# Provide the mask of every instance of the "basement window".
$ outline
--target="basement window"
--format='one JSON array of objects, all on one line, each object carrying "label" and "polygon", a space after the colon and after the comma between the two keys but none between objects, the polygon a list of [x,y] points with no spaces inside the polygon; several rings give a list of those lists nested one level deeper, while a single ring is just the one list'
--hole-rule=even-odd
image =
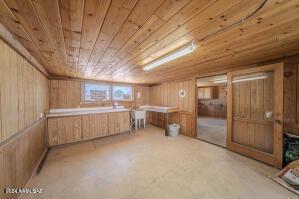
[{"label": "basement window", "polygon": [[105,101],[110,100],[110,85],[106,84],[93,83],[89,83],[85,82],[84,85],[84,101],[96,102],[97,101]]},{"label": "basement window", "polygon": [[118,101],[132,101],[133,99],[133,88],[130,86],[115,86],[115,84],[112,88],[112,92],[113,100]]}]

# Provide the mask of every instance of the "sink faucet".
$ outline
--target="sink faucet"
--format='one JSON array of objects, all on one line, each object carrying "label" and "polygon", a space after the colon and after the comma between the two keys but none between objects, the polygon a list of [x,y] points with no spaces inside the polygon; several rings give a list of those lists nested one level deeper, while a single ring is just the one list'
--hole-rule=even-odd
[{"label": "sink faucet", "polygon": [[113,108],[116,108],[116,104],[114,100],[113,103]]}]

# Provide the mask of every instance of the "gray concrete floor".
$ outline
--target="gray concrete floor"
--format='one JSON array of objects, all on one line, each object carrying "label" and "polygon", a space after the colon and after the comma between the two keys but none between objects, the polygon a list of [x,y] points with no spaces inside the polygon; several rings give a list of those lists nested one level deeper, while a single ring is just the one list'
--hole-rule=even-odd
[{"label": "gray concrete floor", "polygon": [[226,119],[219,118],[205,117],[198,117],[197,120],[197,138],[198,138],[211,143],[225,147],[226,147]]},{"label": "gray concrete floor", "polygon": [[174,138],[164,136],[164,130],[153,126],[149,125],[145,129],[141,129],[132,133],[94,140],[53,149],[49,154],[44,166],[39,175],[34,175],[27,187],[43,188],[43,194],[25,195],[20,198],[59,199],[183,199],[263,199],[279,199],[296,198],[297,196],[282,187],[268,177],[278,171],[274,168],[251,159],[199,140],[180,135]]}]

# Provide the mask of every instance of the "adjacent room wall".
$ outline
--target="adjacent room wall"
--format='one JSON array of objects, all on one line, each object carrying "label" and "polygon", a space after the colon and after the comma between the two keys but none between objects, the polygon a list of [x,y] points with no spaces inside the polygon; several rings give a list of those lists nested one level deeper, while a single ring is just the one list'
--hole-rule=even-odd
[{"label": "adjacent room wall", "polygon": [[[51,86],[50,91],[50,109],[68,108],[91,107],[108,106],[112,106],[113,102],[111,101],[91,103],[91,102],[86,103],[81,101],[81,90],[84,80],[51,80],[50,83]],[[140,105],[145,105],[149,103],[149,86],[142,86],[130,84],[124,84],[127,85],[132,85],[134,92],[134,97],[133,101],[128,102],[124,101],[119,101],[118,104],[124,106],[128,108],[130,107],[134,108]],[[138,92],[140,92],[140,98],[136,97]],[[97,82],[101,83],[101,81],[92,81]],[[89,81],[88,79],[84,81]]]},{"label": "adjacent room wall", "polygon": [[[175,81],[164,83],[150,87],[150,95],[149,100],[151,105],[166,106],[174,106],[179,108],[179,113],[172,113],[169,118],[170,122],[180,123],[181,127],[181,133],[188,136],[192,137],[196,137],[195,120],[195,108],[196,110],[195,104],[196,100],[195,95],[195,78],[190,80],[180,81]],[[149,121],[154,124],[164,128],[164,115],[157,113],[151,113],[150,116]],[[179,97],[179,90],[186,90],[186,97]]]},{"label": "adjacent room wall", "polygon": [[201,116],[213,117],[220,118],[226,118],[226,117],[227,108],[226,110],[227,105],[226,96],[226,86],[221,85],[223,86],[218,86],[216,87],[217,91],[217,97],[213,99],[198,99],[198,115]]},{"label": "adjacent room wall", "polygon": [[286,62],[285,64],[284,85],[284,132],[294,134],[299,136],[299,60],[295,61]]},{"label": "adjacent room wall", "polygon": [[[48,79],[36,69],[24,58],[0,39],[0,61],[1,59],[0,69],[0,130],[0,191],[7,187],[23,187],[34,171],[38,163],[46,149],[45,120],[43,113],[49,109],[49,92]],[[0,192],[1,198],[9,198],[9,195],[2,195],[3,191]]]}]

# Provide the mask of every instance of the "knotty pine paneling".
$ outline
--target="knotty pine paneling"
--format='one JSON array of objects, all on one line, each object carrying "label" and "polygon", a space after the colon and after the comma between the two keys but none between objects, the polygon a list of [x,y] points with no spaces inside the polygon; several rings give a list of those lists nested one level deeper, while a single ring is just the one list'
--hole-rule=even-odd
[{"label": "knotty pine paneling", "polygon": [[291,62],[285,63],[284,87],[284,131],[288,133],[294,134],[299,136],[299,61],[293,61],[295,62]]},{"label": "knotty pine paneling", "polygon": [[41,119],[29,128],[25,130],[22,133],[3,145],[0,146],[0,197],[2,199],[15,199],[19,195],[12,195],[3,193],[4,188],[8,187],[15,188],[21,188],[25,186],[25,185],[36,169],[47,148],[46,135],[46,130],[45,119]]},{"label": "knotty pine paneling", "polygon": [[216,98],[212,99],[198,99],[198,115],[200,116],[204,116],[222,118],[226,118],[226,111],[227,107],[226,96],[226,86],[218,86],[216,87],[217,91]]},{"label": "knotty pine paneling", "polygon": [[[50,80],[50,108],[52,109],[67,108],[90,107],[113,106],[113,101],[97,102],[81,102],[82,88],[84,81],[76,80]],[[149,102],[149,86],[143,86],[131,84],[133,88],[134,94],[133,101],[118,101],[118,104],[129,108],[130,107],[134,108],[140,105],[147,105]],[[140,98],[138,98],[138,91],[140,94]],[[97,82],[102,83],[101,80]]]},{"label": "knotty pine paneling", "polygon": [[[173,113],[169,114],[169,120],[171,124],[173,122],[181,124],[181,128],[180,133],[191,137],[195,137],[196,133],[195,132],[195,116],[196,118],[195,111],[196,107],[195,106],[196,101],[195,94],[195,90],[196,84],[195,79],[190,79],[192,80],[178,81],[168,82],[157,85],[150,87],[150,94],[149,101],[151,105],[164,106],[174,106],[179,108],[179,113]],[[164,128],[164,115],[159,113],[153,113],[148,114],[150,115],[149,122],[160,127]],[[182,98],[178,95],[180,90],[186,90],[186,96]]]},{"label": "knotty pine paneling", "polygon": [[1,113],[0,138],[0,143],[8,139],[24,129],[29,127],[40,118],[40,114],[45,112],[49,107],[49,92],[48,79],[41,73],[37,70],[26,60],[1,40],[0,43],[0,57],[1,61],[0,68],[0,109]]},{"label": "knotty pine paneling", "polygon": [[[36,59],[42,63],[52,75],[65,76],[79,78],[87,78],[91,76],[96,79],[109,81],[114,80],[135,83],[156,83],[192,77],[206,73],[232,69],[232,68],[297,54],[299,49],[298,43],[299,39],[298,2],[294,0],[288,1],[276,1],[246,0],[242,1],[238,0],[219,1],[211,0],[100,0],[67,0],[63,1],[41,0],[28,1],[8,0],[1,0],[0,4],[1,22]],[[198,47],[192,55],[184,57],[152,71],[144,71],[141,66],[172,51],[192,41],[198,41]]]}]

